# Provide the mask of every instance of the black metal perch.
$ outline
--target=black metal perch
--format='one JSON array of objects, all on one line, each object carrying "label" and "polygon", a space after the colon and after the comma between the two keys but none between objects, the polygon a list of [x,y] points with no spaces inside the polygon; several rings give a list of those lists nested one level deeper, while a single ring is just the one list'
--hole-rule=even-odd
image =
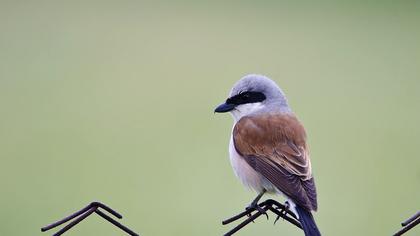
[{"label": "black metal perch", "polygon": [[56,222],[42,228],[41,227],[41,231],[44,232],[56,227],[73,219],[76,218],[75,220],[71,222],[53,235],[53,236],[57,236],[61,235],[86,218],[94,212],[111,223],[127,233],[132,236],[138,236],[138,234],[134,232],[125,226],[121,224],[100,210],[99,211],[99,207],[108,212],[117,218],[122,220],[122,215],[118,213],[109,207],[99,202],[93,202],[84,208]]},{"label": "black metal perch", "polygon": [[399,236],[405,233],[411,229],[413,228],[420,223],[420,211],[418,211],[418,212],[405,221],[401,223],[401,224],[403,228],[393,235],[395,236]]},{"label": "black metal perch", "polygon": [[[233,222],[240,219],[245,216],[249,217],[234,228],[225,234],[224,236],[230,236],[232,235],[259,217],[264,214],[269,210],[278,216],[277,217],[274,223],[280,218],[282,218],[287,221],[299,228],[302,229],[302,228],[298,219],[297,216],[284,205],[272,199],[269,199],[265,201],[258,204],[261,210],[263,211],[252,208],[248,209],[226,220],[222,221],[222,224],[225,225]],[[258,211],[254,214],[251,214],[255,211]],[[267,217],[268,219],[268,214]]]}]

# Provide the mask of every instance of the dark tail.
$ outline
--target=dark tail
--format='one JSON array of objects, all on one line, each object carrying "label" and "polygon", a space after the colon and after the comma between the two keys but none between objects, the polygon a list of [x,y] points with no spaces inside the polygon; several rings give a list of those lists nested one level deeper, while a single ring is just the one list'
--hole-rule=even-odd
[{"label": "dark tail", "polygon": [[310,211],[308,211],[301,207],[297,205],[296,204],[296,208],[295,208],[298,214],[300,222],[302,226],[305,236],[321,236],[321,234],[318,228]]}]

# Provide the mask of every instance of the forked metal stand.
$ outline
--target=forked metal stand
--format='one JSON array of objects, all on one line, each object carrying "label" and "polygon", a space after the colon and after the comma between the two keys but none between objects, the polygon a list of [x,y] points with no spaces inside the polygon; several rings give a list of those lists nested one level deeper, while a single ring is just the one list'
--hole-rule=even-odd
[{"label": "forked metal stand", "polygon": [[57,236],[61,235],[79,223],[90,215],[94,212],[114,225],[124,231],[128,234],[132,236],[138,236],[138,234],[134,232],[125,226],[121,224],[117,221],[113,219],[102,211],[98,209],[101,208],[114,216],[119,219],[122,219],[122,215],[115,211],[109,207],[99,202],[91,202],[88,206],[66,217],[61,220],[44,227],[40,229],[43,232],[47,231],[69,221],[75,218],[77,218],[71,222],[63,228],[54,234],[52,236]]},{"label": "forked metal stand", "polygon": [[[284,205],[272,199],[269,199],[265,201],[258,204],[258,205],[263,211],[252,208],[246,210],[226,220],[222,221],[222,225],[226,225],[242,218],[243,217],[247,216],[249,217],[234,228],[225,234],[225,236],[230,236],[232,235],[262,215],[266,215],[268,220],[267,211],[270,211],[277,215],[277,217],[274,223],[276,223],[278,219],[282,218],[287,221],[299,228],[302,229],[302,228],[298,219],[297,216]],[[255,210],[257,213],[252,214]]]}]

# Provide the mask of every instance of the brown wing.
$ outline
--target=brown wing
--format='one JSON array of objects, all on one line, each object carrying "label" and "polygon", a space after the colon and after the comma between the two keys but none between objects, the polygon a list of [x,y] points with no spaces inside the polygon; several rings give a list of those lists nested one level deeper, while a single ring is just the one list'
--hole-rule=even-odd
[{"label": "brown wing", "polygon": [[293,200],[297,204],[309,210],[317,210],[316,190],[314,181],[311,171],[311,165],[306,144],[306,134],[303,127],[294,115],[290,114],[269,114],[265,115],[243,117],[235,126],[233,133],[234,143],[237,150],[244,158],[250,166],[260,173],[281,191]]}]

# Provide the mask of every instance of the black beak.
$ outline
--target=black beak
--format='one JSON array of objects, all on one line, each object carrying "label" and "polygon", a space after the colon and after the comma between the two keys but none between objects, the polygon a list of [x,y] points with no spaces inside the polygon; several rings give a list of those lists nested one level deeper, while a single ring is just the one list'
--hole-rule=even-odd
[{"label": "black beak", "polygon": [[216,113],[223,113],[228,112],[234,109],[235,107],[235,105],[233,104],[224,103],[220,105],[213,111]]}]

